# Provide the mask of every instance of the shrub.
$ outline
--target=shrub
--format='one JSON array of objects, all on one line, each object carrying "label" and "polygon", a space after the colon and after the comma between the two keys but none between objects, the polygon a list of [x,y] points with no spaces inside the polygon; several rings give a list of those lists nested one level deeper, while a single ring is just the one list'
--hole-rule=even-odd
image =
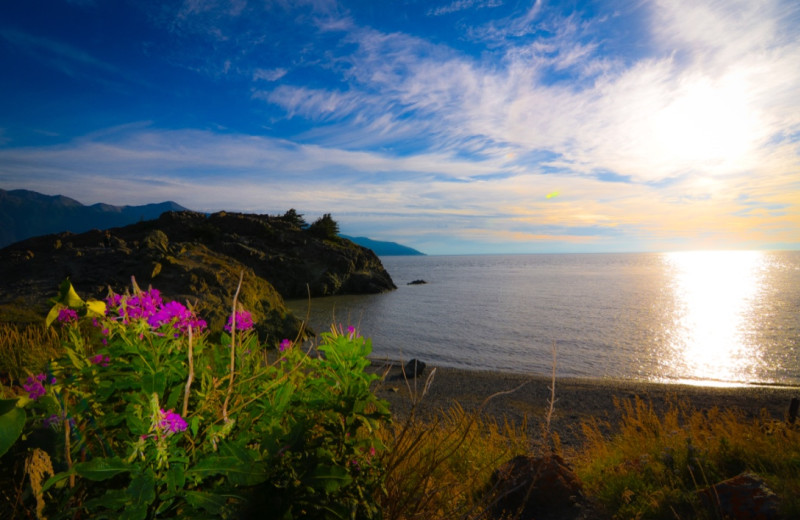
[{"label": "shrub", "polygon": [[[276,518],[374,518],[380,515],[373,498],[381,480],[380,454],[384,447],[374,433],[389,417],[387,406],[368,389],[375,376],[365,372],[372,345],[353,330],[330,329],[313,352],[305,352],[287,339],[276,350],[263,349],[245,325],[252,325],[234,300],[234,313],[218,344],[208,343],[203,321],[178,302],[164,302],[155,289],[111,296],[106,302],[83,302],[66,282],[48,320],[63,328],[68,339],[63,346],[63,355],[27,378],[23,395],[0,401],[0,455],[25,459],[24,469],[35,494],[27,499],[20,484],[16,499],[52,518],[116,518],[120,519],[238,517],[259,504],[267,504]],[[30,439],[47,435],[49,442],[34,445]]]},{"label": "shrub", "polygon": [[337,222],[332,219],[331,214],[325,214],[315,221],[309,226],[308,231],[318,237],[328,239],[337,239],[339,232],[339,227]]}]

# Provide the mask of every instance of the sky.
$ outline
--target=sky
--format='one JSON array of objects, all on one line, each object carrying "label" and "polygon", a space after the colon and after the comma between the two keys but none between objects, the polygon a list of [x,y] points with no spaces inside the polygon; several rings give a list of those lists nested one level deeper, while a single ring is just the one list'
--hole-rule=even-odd
[{"label": "sky", "polygon": [[280,214],[293,207],[309,221],[330,212],[344,234],[398,242],[430,254],[662,251],[697,249],[800,249],[800,3],[795,0],[605,0],[601,1],[431,0],[364,1],[310,0],[114,0],[27,0],[0,3],[0,189],[25,189],[68,196],[86,204],[134,205],[171,200],[199,212],[230,211]]}]

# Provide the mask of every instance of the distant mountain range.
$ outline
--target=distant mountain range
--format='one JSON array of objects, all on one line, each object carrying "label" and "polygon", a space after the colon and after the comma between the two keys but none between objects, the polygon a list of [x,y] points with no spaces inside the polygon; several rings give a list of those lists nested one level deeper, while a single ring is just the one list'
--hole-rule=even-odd
[{"label": "distant mountain range", "polygon": [[[67,231],[75,233],[80,233],[94,229],[106,229],[124,226],[142,221],[156,219],[163,213],[169,211],[187,211],[190,210],[172,201],[135,206],[117,206],[100,203],[86,206],[75,200],[61,195],[51,196],[28,190],[0,190],[0,248],[28,238]],[[372,250],[379,256],[400,255],[423,255],[420,251],[392,242],[375,241],[364,237],[352,237],[341,235],[357,244]]]},{"label": "distant mountain range", "polygon": [[80,233],[94,229],[105,229],[125,226],[140,221],[156,219],[165,211],[183,211],[188,209],[172,201],[138,206],[116,206],[100,203],[86,206],[75,200],[61,195],[50,196],[27,190],[0,190],[0,247],[32,237],[68,231],[75,233]]},{"label": "distant mountain range", "polygon": [[374,240],[364,237],[353,237],[346,235],[340,234],[340,236],[349,240],[357,244],[372,250],[379,256],[400,256],[423,255],[425,254],[410,247],[399,244],[395,242],[379,241]]}]

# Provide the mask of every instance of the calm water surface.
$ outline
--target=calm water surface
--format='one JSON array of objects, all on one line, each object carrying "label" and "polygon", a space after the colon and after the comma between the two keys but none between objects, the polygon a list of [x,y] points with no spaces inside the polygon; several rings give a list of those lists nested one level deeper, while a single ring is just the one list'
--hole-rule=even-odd
[{"label": "calm water surface", "polygon": [[[557,347],[559,377],[618,378],[703,384],[765,384],[800,385],[800,252],[723,251],[640,254],[590,254],[382,257],[382,262],[398,286],[398,291],[377,295],[318,298],[311,301],[310,322],[317,331],[326,330],[332,321],[357,325],[361,333],[373,340],[373,357],[406,360],[415,357],[440,366],[549,375],[551,368],[553,343]],[[306,314],[308,301],[289,301],[289,305],[300,317]],[[426,285],[405,285],[416,278],[428,281]]]}]

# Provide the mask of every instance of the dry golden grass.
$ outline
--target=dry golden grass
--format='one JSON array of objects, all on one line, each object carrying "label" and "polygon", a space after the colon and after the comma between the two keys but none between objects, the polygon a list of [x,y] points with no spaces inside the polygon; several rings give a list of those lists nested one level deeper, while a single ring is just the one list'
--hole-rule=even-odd
[{"label": "dry golden grass", "polygon": [[62,340],[61,335],[56,328],[45,328],[44,323],[36,324],[19,325],[4,323],[0,323],[0,377],[8,378],[7,385],[17,385],[28,377],[29,371],[41,370],[49,360],[60,355]]},{"label": "dry golden grass", "polygon": [[388,520],[480,518],[487,506],[489,481],[494,470],[510,458],[531,451],[526,425],[516,426],[474,413],[468,413],[456,404],[449,411],[443,412],[440,417],[423,421],[413,414],[405,421],[381,432],[382,440],[388,448],[383,461],[386,470],[385,491],[382,501],[384,518]]},{"label": "dry golden grass", "polygon": [[600,432],[608,427],[589,420],[582,425],[586,441],[573,462],[589,494],[599,499],[615,518],[667,519],[684,518],[706,518],[708,513],[701,508],[696,491],[745,471],[751,471],[762,477],[781,499],[786,518],[800,518],[800,428],[785,421],[776,420],[765,414],[755,419],[748,419],[735,410],[699,412],[676,400],[665,414],[659,416],[650,405],[637,398],[617,403],[623,413],[621,420],[610,437]]}]

